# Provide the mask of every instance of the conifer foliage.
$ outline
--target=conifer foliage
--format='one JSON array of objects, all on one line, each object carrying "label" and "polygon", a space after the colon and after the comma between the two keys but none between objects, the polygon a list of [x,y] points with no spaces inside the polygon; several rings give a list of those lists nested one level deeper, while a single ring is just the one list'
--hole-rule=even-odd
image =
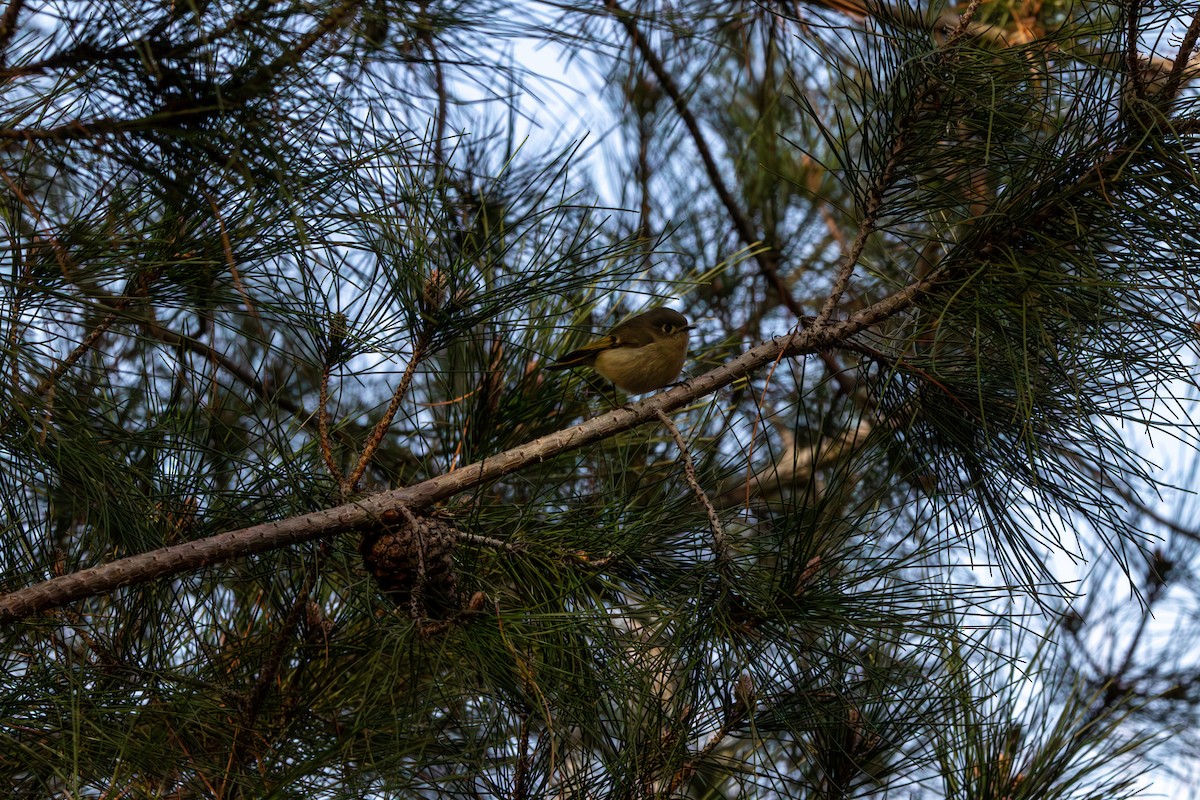
[{"label": "conifer foliage", "polygon": [[[834,0],[794,3],[508,2],[8,0],[0,19],[0,631],[0,782],[14,797],[261,798],[1124,798],[1197,770],[1197,531],[1184,490],[1194,462],[1195,288],[1200,271],[1200,112],[1192,86],[1200,14],[1185,4],[1054,0],[945,6]],[[683,384],[629,399],[586,370],[548,372],[547,363],[635,313],[665,304],[695,323]]]}]

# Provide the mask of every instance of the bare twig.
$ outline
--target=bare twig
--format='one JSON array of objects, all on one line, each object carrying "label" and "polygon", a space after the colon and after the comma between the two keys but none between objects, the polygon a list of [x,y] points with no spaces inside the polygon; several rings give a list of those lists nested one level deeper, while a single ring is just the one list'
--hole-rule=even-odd
[{"label": "bare twig", "polygon": [[335,458],[330,435],[329,416],[329,382],[334,365],[343,363],[348,332],[346,316],[339,312],[328,315],[325,350],[322,361],[322,371],[319,392],[317,416],[318,442],[322,458],[331,477],[338,483],[343,501],[347,498],[345,478]]},{"label": "bare twig", "polygon": [[413,351],[405,370],[388,406],[383,415],[377,423],[362,451],[355,467],[342,483],[343,494],[348,496],[355,488],[368,467],[384,438],[415,375],[416,368],[426,354],[431,338],[431,332],[427,324],[418,334],[414,342]]},{"label": "bare twig", "polygon": [[125,293],[114,298],[110,305],[111,310],[100,320],[84,338],[34,389],[35,396],[43,396],[59,381],[66,372],[84,356],[109,329],[134,300],[145,295],[152,276],[144,274],[139,279],[131,281],[129,288]]},{"label": "bare twig", "polygon": [[528,781],[531,765],[531,733],[530,714],[523,709],[520,713],[520,730],[518,736],[520,749],[516,761],[516,772],[513,783],[514,787],[512,796],[518,800],[524,800],[528,795]]},{"label": "bare twig", "polygon": [[[750,220],[740,207],[721,176],[719,168],[696,117],[691,111],[681,90],[640,31],[632,14],[624,9],[614,0],[605,0],[605,5],[624,29],[666,94],[670,97],[677,114],[686,127],[703,164],[706,176],[730,218],[739,237],[745,245],[752,247],[760,242],[761,238]],[[780,299],[797,318],[803,315],[803,310],[790,294],[788,287],[778,272],[779,251],[774,244],[768,242],[766,249],[754,248],[754,257],[760,271],[778,294]]]},{"label": "bare twig", "polygon": [[523,549],[521,545],[511,543],[498,539],[477,534],[472,534],[461,531],[456,531],[455,535],[460,541],[472,544],[485,546],[497,550],[508,552],[517,552]]},{"label": "bare twig", "polygon": [[290,67],[296,66],[307,52],[325,36],[337,30],[349,14],[360,4],[362,0],[347,0],[334,8],[315,26],[308,32],[299,38],[293,46],[279,54],[271,63],[258,70],[243,86],[256,86],[259,82],[270,81],[277,74]]},{"label": "bare twig", "polygon": [[[0,167],[0,174],[10,190],[38,223],[44,222],[44,217],[42,209],[28,198],[21,185],[7,171]],[[35,244],[48,243],[53,251],[61,272],[68,280],[72,268],[64,247],[52,233],[48,233],[44,238],[35,232],[30,236]],[[48,230],[50,225],[45,225]]]},{"label": "bare twig", "polygon": [[[68,370],[81,359],[111,327],[119,317],[132,303],[134,299],[145,294],[152,277],[148,272],[130,281],[127,291],[117,296],[102,294],[108,311],[84,338],[34,389],[34,395],[41,396],[46,394]],[[14,196],[24,205],[39,222],[44,220],[41,209],[28,198],[21,186],[7,171],[0,167],[0,174]],[[72,281],[73,266],[65,248],[51,233],[44,240],[50,245],[63,276]],[[17,360],[13,356],[14,386],[17,382]],[[89,291],[95,294],[99,291],[89,287]],[[15,330],[16,318],[14,314],[13,325]],[[35,239],[43,238],[35,234]]]},{"label": "bare twig", "polygon": [[968,6],[963,12],[958,22],[947,37],[943,47],[948,47],[953,45],[969,31],[973,18],[982,2],[982,0],[970,0]]},{"label": "bare twig", "polygon": [[[927,83],[916,94],[912,108],[900,119],[887,160],[869,188],[864,203],[863,214],[855,240],[846,254],[831,291],[817,316],[815,325],[819,327],[825,324],[831,319],[839,304],[868,239],[875,230],[882,204],[884,194],[891,184],[900,158],[908,144],[909,129],[931,86]],[[968,31],[970,23],[982,0],[972,0],[940,49],[944,52],[950,49]]]},{"label": "bare twig", "polygon": [[247,310],[258,325],[260,333],[262,332],[262,323],[252,299],[241,278],[234,255],[231,241],[219,206],[212,198],[208,197],[210,206],[213,210],[218,226],[223,252],[233,285],[238,293],[242,298]]},{"label": "bare twig", "polygon": [[416,545],[413,549],[416,555],[417,567],[415,580],[410,593],[410,611],[413,619],[421,619],[427,616],[424,601],[425,589],[427,582],[427,568],[425,560],[426,544],[424,533],[425,528],[417,517],[407,505],[401,505],[397,508],[406,521]]},{"label": "bare twig", "polygon": [[750,691],[749,695],[745,694],[745,689],[740,679],[734,690],[736,703],[725,716],[721,725],[709,738],[704,747],[686,759],[682,765],[676,770],[669,783],[664,796],[672,797],[682,784],[694,775],[698,767],[729,735],[753,710],[753,683],[749,683]]},{"label": "bare twig", "polygon": [[242,718],[234,728],[232,741],[229,747],[228,761],[221,788],[217,796],[225,796],[229,780],[236,779],[237,771],[245,769],[247,762],[254,757],[248,750],[247,738],[255,729],[259,716],[272,688],[277,685],[279,673],[288,647],[294,640],[301,624],[319,571],[317,565],[311,565],[286,617],[276,634],[274,642],[264,661],[243,705]]},{"label": "bare twig", "polygon": [[678,448],[684,465],[685,479],[700,504],[705,508],[713,536],[713,545],[718,564],[726,564],[729,560],[728,544],[725,532],[717,511],[699,483],[694,463],[685,439],[679,429],[670,418],[661,408],[656,408],[655,413],[661,423],[668,429]]},{"label": "bare twig", "polygon": [[[228,112],[231,107],[270,92],[276,77],[288,69],[297,66],[310,49],[324,38],[337,32],[347,17],[363,0],[346,0],[335,7],[312,28],[270,62],[261,66],[240,82],[227,84],[220,94],[204,98],[187,108],[175,108],[132,119],[105,116],[88,119],[79,118],[48,128],[0,128],[0,140],[6,140],[9,147],[30,141],[92,138],[109,134],[123,134],[155,129],[169,121],[173,126],[192,119],[198,120]],[[236,15],[227,30],[237,26],[244,15]],[[225,34],[219,31],[208,37],[210,41]],[[17,74],[31,74],[31,68],[25,67]],[[91,61],[89,56],[82,63]]]},{"label": "bare twig", "polygon": [[9,359],[11,367],[7,376],[13,392],[19,390],[21,372],[18,354],[18,344],[22,335],[19,326],[22,318],[23,304],[23,288],[29,285],[29,267],[27,263],[23,263],[21,257],[21,249],[14,240],[14,246],[12,251],[14,255],[13,274],[15,279],[19,269],[21,276],[15,283],[17,288],[12,292],[8,315],[9,321],[6,339],[7,348],[3,355]]},{"label": "bare twig", "polygon": [[[433,141],[435,162],[441,169],[446,165],[443,149],[448,116],[449,94],[446,84],[442,60],[438,50],[436,38],[433,33],[434,28],[430,28],[429,32],[422,38],[422,42],[428,50],[434,73],[434,82],[437,99],[437,108],[434,124],[434,130]],[[439,180],[439,187],[444,187],[443,183]]]},{"label": "bare twig", "polygon": [[1165,101],[1173,100],[1179,90],[1184,78],[1184,70],[1189,65],[1192,55],[1196,48],[1197,41],[1200,36],[1200,13],[1196,13],[1193,18],[1180,44],[1176,55],[1161,95]]},{"label": "bare twig", "polygon": [[[0,54],[7,49],[16,30],[16,24],[17,18],[24,6],[24,0],[11,0],[0,18]],[[5,59],[0,55],[0,63]]]},{"label": "bare twig", "polygon": [[1142,69],[1138,53],[1138,44],[1140,36],[1140,30],[1139,21],[1143,0],[1132,0],[1126,12],[1126,29],[1124,58],[1128,79],[1132,85],[1133,93],[1138,100],[1145,96],[1145,86],[1142,76]]},{"label": "bare twig", "polygon": [[817,316],[814,326],[820,327],[828,323],[837,307],[849,283],[850,278],[868,239],[875,230],[875,226],[882,203],[883,195],[891,181],[899,156],[906,142],[902,132],[897,136],[887,161],[868,190],[863,217],[859,224],[858,231],[849,251],[845,253],[843,263],[839,270],[832,288]]},{"label": "bare twig", "polygon": [[346,482],[334,456],[330,435],[328,404],[329,398],[329,382],[332,366],[327,359],[322,368],[322,373],[319,391],[319,402],[317,416],[319,446],[322,458],[331,477],[338,482],[339,486],[344,486]]},{"label": "bare twig", "polygon": [[105,315],[70,353],[52,369],[50,373],[40,381],[33,391],[36,396],[43,396],[58,382],[67,371],[83,357],[109,329],[119,316],[119,311],[123,310],[133,299],[123,297],[117,308]]},{"label": "bare twig", "polygon": [[758,472],[724,487],[716,499],[716,504],[723,509],[748,502],[752,494],[767,498],[790,487],[801,486],[811,481],[815,470],[840,461],[857,450],[869,437],[872,427],[868,421],[861,421],[858,425],[835,436],[823,437],[810,447],[799,448],[794,441],[784,441],[785,447],[779,458]]}]

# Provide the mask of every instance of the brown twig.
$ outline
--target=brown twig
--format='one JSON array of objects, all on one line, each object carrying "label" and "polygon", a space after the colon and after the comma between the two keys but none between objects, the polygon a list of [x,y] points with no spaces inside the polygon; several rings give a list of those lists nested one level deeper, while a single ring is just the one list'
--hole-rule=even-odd
[{"label": "brown twig", "polygon": [[250,296],[241,278],[234,255],[231,241],[219,206],[212,198],[208,197],[209,203],[217,222],[224,255],[231,279],[235,289],[242,298],[247,310],[258,325],[260,334],[263,329],[261,320]]},{"label": "brown twig", "polygon": [[318,440],[322,458],[331,477],[338,482],[339,486],[345,486],[346,482],[334,456],[330,435],[328,404],[329,400],[329,382],[332,365],[327,361],[322,367],[322,373],[319,391],[319,402],[317,414]]},{"label": "brown twig", "polygon": [[[273,403],[283,410],[296,416],[300,424],[311,431],[314,423],[314,416],[303,407],[285,395],[272,393],[266,383],[247,368],[201,341],[165,328],[155,319],[139,320],[146,333],[165,345],[181,347],[217,364],[240,382],[261,401],[268,404]],[[352,437],[346,431],[338,430],[330,432],[347,443],[353,443]]]},{"label": "brown twig", "polygon": [[411,616],[415,619],[421,619],[427,616],[424,603],[425,589],[427,582],[427,569],[425,560],[426,544],[421,522],[408,506],[401,505],[397,508],[406,521],[416,545],[413,549],[416,555],[417,565],[415,580],[410,593],[410,608]]},{"label": "brown twig", "polygon": [[152,276],[145,274],[138,279],[131,281],[129,289],[123,294],[113,298],[109,304],[110,310],[92,329],[84,338],[32,391],[37,396],[43,396],[56,384],[69,369],[81,359],[112,326],[136,299],[145,295]]},{"label": "brown twig", "polygon": [[1196,47],[1197,41],[1200,36],[1200,13],[1196,13],[1193,18],[1180,44],[1176,55],[1161,95],[1165,101],[1173,100],[1179,90],[1183,80],[1184,69],[1189,65],[1191,57]]},{"label": "brown twig", "polygon": [[[11,0],[0,18],[0,53],[6,50],[16,30],[16,24],[17,18],[24,6],[24,0]],[[0,55],[0,64],[4,59]]]},{"label": "brown twig", "polygon": [[296,66],[307,52],[323,38],[339,29],[346,16],[361,4],[361,0],[347,0],[333,9],[310,30],[298,38],[294,45],[282,52],[268,64],[261,66],[243,80],[225,86],[220,95],[202,98],[189,107],[168,109],[138,118],[128,119],[106,116],[89,119],[76,119],[48,128],[0,128],[0,140],[7,140],[11,145],[38,140],[60,140],[98,137],[107,134],[133,133],[145,130],[154,130],[168,120],[175,125],[194,119],[203,119],[228,111],[232,106],[269,92],[276,76],[287,69]]},{"label": "brown twig", "polygon": [[314,564],[307,572],[305,579],[276,635],[274,644],[265,659],[244,704],[240,724],[234,725],[233,738],[229,750],[228,761],[221,788],[216,796],[225,797],[229,779],[236,779],[236,771],[243,768],[248,757],[246,739],[253,733],[264,704],[277,680],[288,645],[292,642],[300,625],[318,574],[318,567]]},{"label": "brown twig", "polygon": [[520,747],[516,762],[512,796],[517,800],[523,800],[528,797],[528,784],[532,764],[531,751],[531,721],[529,712],[523,709],[519,712],[520,718],[520,727],[517,739]]},{"label": "brown twig", "polygon": [[778,492],[810,482],[816,470],[841,461],[861,447],[867,440],[872,430],[871,424],[862,420],[858,425],[835,436],[824,436],[811,446],[798,447],[789,434],[784,440],[784,448],[779,458],[757,472],[723,487],[716,499],[716,505],[723,509],[739,505],[748,505],[751,497],[755,495],[768,498]]},{"label": "brown twig", "polygon": [[[847,288],[851,277],[869,237],[875,231],[884,195],[891,183],[900,158],[908,144],[908,130],[931,87],[927,82],[916,94],[912,108],[899,121],[895,136],[886,162],[869,187],[855,240],[846,254],[833,286],[820,311],[814,324],[820,327],[831,319]],[[967,33],[970,23],[982,0],[972,0],[939,50],[945,52]]]},{"label": "brown twig", "polygon": [[1142,69],[1138,53],[1138,43],[1140,35],[1139,17],[1144,0],[1132,0],[1126,12],[1126,30],[1124,56],[1125,66],[1135,97],[1141,99],[1146,95],[1145,84],[1142,77]]},{"label": "brown twig", "polygon": [[346,484],[344,476],[335,458],[330,435],[329,414],[329,383],[334,364],[342,364],[345,354],[346,338],[348,334],[346,317],[341,312],[330,314],[327,320],[326,343],[323,355],[321,380],[319,390],[317,417],[318,443],[322,458],[330,475],[338,484],[342,493],[341,500],[345,500],[347,496],[344,488]]},{"label": "brown twig", "polygon": [[[721,176],[719,167],[697,120],[678,85],[640,31],[631,13],[626,11],[614,0],[605,0],[605,5],[622,27],[673,104],[676,112],[687,129],[703,165],[708,179],[730,218],[739,237],[746,246],[752,247],[760,242],[761,238],[749,218],[745,215]],[[768,248],[754,248],[754,257],[760,271],[778,294],[780,299],[797,318],[803,315],[803,310],[790,295],[787,285],[778,272],[779,251],[772,243],[768,243]]]},{"label": "brown twig", "polygon": [[750,704],[754,700],[742,698],[740,686],[734,689],[737,703],[726,716],[721,725],[709,738],[704,747],[689,757],[685,761],[674,773],[663,796],[672,797],[682,784],[694,775],[698,767],[729,735],[747,716],[752,709]]},{"label": "brown twig", "polygon": [[[25,207],[39,224],[44,221],[44,216],[41,208],[30,200],[23,190],[22,186],[0,165],[0,174],[12,193]],[[60,269],[66,279],[70,280],[71,267],[65,249],[54,235],[49,232],[44,239],[34,231],[31,237],[34,243],[39,244],[44,241],[49,244],[54,253]],[[45,228],[50,229],[49,224]]]},{"label": "brown twig", "polygon": [[685,439],[671,418],[660,408],[655,408],[655,413],[660,422],[667,428],[679,449],[684,468],[685,479],[698,501],[705,509],[713,536],[713,546],[719,566],[728,563],[729,555],[727,537],[717,511],[699,483],[694,463]]},{"label": "brown twig", "polygon": [[946,39],[942,47],[947,48],[957,43],[957,41],[969,32],[973,18],[982,2],[982,0],[970,0],[968,6],[963,12],[959,20]]},{"label": "brown twig", "polygon": [[[438,50],[436,37],[432,26],[422,38],[422,42],[428,50],[430,59],[433,67],[435,91],[437,98],[437,108],[434,123],[433,140],[435,164],[441,169],[446,167],[445,155],[443,151],[446,127],[448,118],[449,94],[447,90],[442,60]],[[444,182],[438,181],[439,188],[444,188]],[[422,13],[426,11],[422,3]]]},{"label": "brown twig", "polygon": [[876,177],[869,190],[864,208],[864,215],[861,221],[854,241],[845,256],[832,288],[821,309],[814,324],[819,327],[828,323],[831,318],[848,286],[851,277],[869,237],[875,230],[875,225],[882,202],[883,195],[891,181],[899,155],[905,143],[902,135],[897,137],[885,166]]},{"label": "brown twig", "polygon": [[55,385],[70,368],[82,358],[109,329],[119,316],[119,312],[127,307],[132,298],[122,298],[122,302],[112,311],[104,316],[69,354],[53,368],[49,374],[40,381],[33,391],[36,396],[43,396]]},{"label": "brown twig", "polygon": [[405,370],[388,406],[383,415],[377,423],[362,451],[355,467],[342,483],[343,494],[347,496],[353,491],[372,460],[390,427],[396,413],[414,378],[417,366],[425,356],[432,338],[432,332],[429,326],[425,325],[415,338],[413,350]]},{"label": "brown twig", "polygon": [[[139,278],[131,281],[129,287],[124,294],[118,296],[104,295],[106,308],[110,309],[84,338],[34,389],[34,395],[41,396],[50,390],[65,373],[87,353],[137,297],[145,294],[150,278],[149,274],[144,274]],[[0,167],[0,174],[12,193],[33,215],[40,223],[44,218],[42,212],[26,195],[22,188],[7,171]],[[65,249],[51,233],[45,240],[54,252],[60,270],[68,280],[72,280],[73,267]],[[17,363],[14,355],[14,386],[17,381]],[[13,326],[17,322],[14,315]],[[35,235],[35,239],[42,238]]]},{"label": "brown twig", "polygon": [[485,546],[497,550],[509,552],[517,552],[523,549],[521,545],[507,542],[502,540],[477,534],[472,534],[461,531],[456,531],[455,536],[461,541],[472,544]]},{"label": "brown twig", "polygon": [[347,0],[334,8],[312,29],[301,37],[291,48],[281,53],[271,63],[259,70],[249,83],[266,78],[270,78],[287,68],[298,64],[302,56],[326,35],[338,29],[346,16],[361,4],[361,0]]},{"label": "brown twig", "polygon": [[19,391],[21,374],[20,363],[18,356],[18,344],[21,338],[21,332],[17,326],[22,318],[23,304],[23,294],[22,289],[29,285],[29,263],[22,263],[19,245],[14,240],[13,255],[14,253],[13,274],[15,279],[19,267],[21,274],[20,278],[14,281],[16,289],[12,292],[8,315],[9,321],[6,339],[7,348],[4,355],[10,360],[11,368],[8,377],[13,392]]}]

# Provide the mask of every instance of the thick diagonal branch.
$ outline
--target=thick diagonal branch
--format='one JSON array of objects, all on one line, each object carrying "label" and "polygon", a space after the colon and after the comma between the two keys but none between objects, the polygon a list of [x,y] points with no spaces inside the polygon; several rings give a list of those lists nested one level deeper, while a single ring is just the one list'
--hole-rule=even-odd
[{"label": "thick diagonal branch", "polygon": [[0,596],[0,624],[125,586],[192,571],[231,559],[376,525],[400,523],[404,519],[400,508],[418,509],[569,451],[574,450],[645,423],[659,421],[658,413],[685,406],[780,358],[824,350],[908,308],[942,276],[936,272],[877,303],[819,330],[803,329],[773,338],[688,383],[540,438],[481,461],[411,486],[379,493],[337,507],[225,533],[148,552],[53,579]]}]

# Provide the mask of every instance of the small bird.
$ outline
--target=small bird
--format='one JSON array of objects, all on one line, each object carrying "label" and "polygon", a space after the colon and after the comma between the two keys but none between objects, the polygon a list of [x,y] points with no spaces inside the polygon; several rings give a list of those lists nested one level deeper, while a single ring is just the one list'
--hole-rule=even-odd
[{"label": "small bird", "polygon": [[675,381],[682,369],[688,346],[688,331],[694,328],[681,313],[666,308],[657,308],[635,316],[617,325],[602,337],[561,357],[547,369],[556,370],[589,365],[599,374],[627,393],[636,394],[659,389]]}]

